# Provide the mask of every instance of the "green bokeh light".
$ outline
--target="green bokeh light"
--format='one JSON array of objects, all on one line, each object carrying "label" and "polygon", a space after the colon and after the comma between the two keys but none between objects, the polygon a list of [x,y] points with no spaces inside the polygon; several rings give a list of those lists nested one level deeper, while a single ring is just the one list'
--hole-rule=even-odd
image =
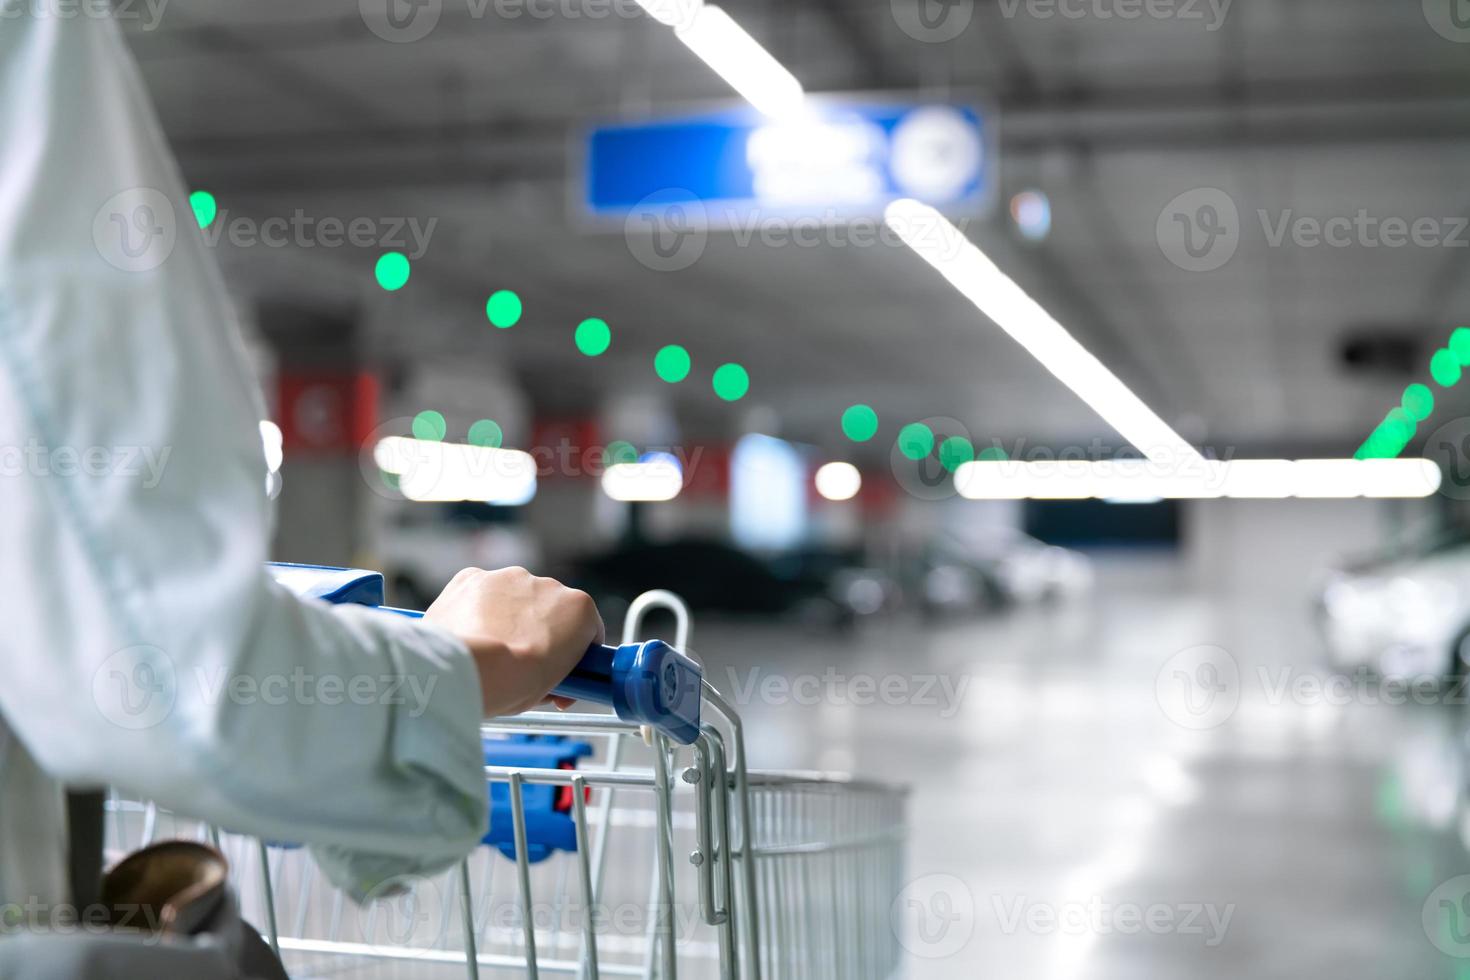
[{"label": "green bokeh light", "polygon": [[1455,356],[1462,366],[1470,366],[1470,327],[1460,326],[1452,332],[1447,344],[1448,348]]},{"label": "green bokeh light", "polygon": [[942,441],[939,446],[938,455],[941,464],[946,470],[953,472],[961,465],[972,461],[976,455],[972,443],[967,438],[960,436],[953,436]]},{"label": "green bokeh light", "polygon": [[1394,458],[1400,455],[1415,436],[1417,431],[1417,422],[1403,407],[1394,407],[1384,418],[1354,454],[1354,458],[1363,459],[1373,459]]},{"label": "green bokeh light", "polygon": [[845,436],[854,442],[866,442],[876,435],[879,425],[878,414],[867,404],[855,404],[846,409],[843,413],[841,421],[842,430]]},{"label": "green bokeh light", "polygon": [[1427,418],[1432,414],[1434,406],[1434,396],[1428,387],[1419,383],[1414,383],[1405,388],[1401,403],[1403,408],[1414,421],[1421,421]]},{"label": "green bokeh light", "polygon": [[414,438],[426,441],[441,441],[445,438],[447,431],[447,424],[445,418],[440,412],[433,410],[425,410],[416,415],[412,423],[412,431]]},{"label": "green bokeh light", "polygon": [[1405,439],[1410,438],[1417,427],[1417,421],[1409,411],[1402,407],[1395,407],[1388,412],[1385,418],[1385,423],[1388,427],[1388,431],[1396,434],[1400,433],[1404,434]]},{"label": "green bokeh light", "polygon": [[920,460],[932,453],[935,442],[935,436],[931,429],[922,423],[911,423],[903,427],[898,434],[897,444],[902,454],[911,460]]},{"label": "green bokeh light", "polygon": [[207,228],[215,219],[218,213],[218,207],[216,199],[213,194],[207,191],[200,190],[190,193],[189,201],[200,228]]},{"label": "green bokeh light", "polygon": [[1430,366],[1431,377],[1439,386],[1448,388],[1459,382],[1462,376],[1462,365],[1454,353],[1448,349],[1443,348],[1435,352],[1431,359]]},{"label": "green bokeh light", "polygon": [[1007,453],[999,447],[991,446],[980,450],[976,458],[982,461],[1004,461],[1008,459]]},{"label": "green bokeh light", "polygon": [[607,323],[599,318],[589,318],[579,324],[575,332],[575,344],[585,356],[593,357],[601,355],[609,348],[611,341],[611,332]]},{"label": "green bokeh light", "polygon": [[618,464],[636,462],[638,455],[636,448],[630,443],[622,440],[615,440],[606,447],[604,455],[605,465],[610,466]]},{"label": "green bokeh light", "polygon": [[496,327],[502,329],[513,327],[520,321],[523,313],[523,304],[518,294],[510,290],[498,290],[489,297],[486,304],[486,315],[490,323]]},{"label": "green bokeh light", "polygon": [[686,349],[679,345],[667,345],[659,350],[654,358],[655,371],[659,378],[668,383],[677,383],[683,381],[689,375],[691,368],[691,358]]},{"label": "green bokeh light", "polygon": [[738,401],[748,393],[750,383],[748,374],[743,366],[737,363],[726,363],[717,368],[713,375],[712,384],[717,396],[726,401]]},{"label": "green bokeh light", "polygon": [[503,440],[503,433],[501,428],[495,421],[488,419],[482,419],[473,423],[468,430],[468,439],[470,444],[478,447],[501,448]]},{"label": "green bokeh light", "polygon": [[1379,454],[1384,457],[1393,457],[1399,455],[1414,437],[1417,430],[1416,420],[1404,408],[1395,408],[1389,412],[1381,426],[1377,446]]},{"label": "green bokeh light", "polygon": [[375,274],[378,284],[386,291],[398,291],[409,281],[411,271],[409,260],[399,252],[389,252],[381,256],[376,263]]}]

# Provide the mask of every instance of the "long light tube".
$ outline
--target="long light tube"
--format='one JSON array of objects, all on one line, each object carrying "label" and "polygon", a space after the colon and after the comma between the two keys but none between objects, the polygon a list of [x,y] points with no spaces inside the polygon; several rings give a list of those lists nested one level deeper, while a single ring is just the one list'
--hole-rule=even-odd
[{"label": "long light tube", "polygon": [[1199,464],[1169,470],[1146,461],[975,461],[963,464],[955,472],[957,493],[968,499],[1110,499],[1114,500],[1228,498],[1421,498],[1438,491],[1442,477],[1438,466],[1428,459],[1339,459],[1292,460],[1276,459],[1220,461],[1201,460]]},{"label": "long light tube", "polygon": [[885,220],[904,242],[1093,409],[1126,440],[1151,459],[1175,462],[1202,460],[1198,451],[1181,437],[1035,301],[934,208],[912,199],[902,199],[887,206]]},{"label": "long light tube", "polygon": [[799,117],[803,113],[805,94],[799,80],[719,6],[701,5],[688,23],[675,28],[675,35],[695,54],[759,111],[773,119],[788,120]]}]

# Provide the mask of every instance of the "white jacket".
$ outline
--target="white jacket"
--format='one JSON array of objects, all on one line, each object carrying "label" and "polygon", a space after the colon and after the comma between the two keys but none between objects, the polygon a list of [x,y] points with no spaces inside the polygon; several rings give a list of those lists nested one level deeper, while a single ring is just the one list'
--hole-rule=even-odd
[{"label": "white jacket", "polygon": [[485,830],[487,806],[478,739],[481,702],[476,668],[461,643],[428,624],[296,599],[263,572],[271,519],[258,423],[262,404],[248,372],[233,311],[143,87],[115,23],[95,15],[96,4],[20,4],[0,18],[0,668],[0,903],[65,901],[65,832],[60,783],[110,785],[235,831],[312,844],[339,882],[362,894],[390,875],[440,869],[469,851]]}]

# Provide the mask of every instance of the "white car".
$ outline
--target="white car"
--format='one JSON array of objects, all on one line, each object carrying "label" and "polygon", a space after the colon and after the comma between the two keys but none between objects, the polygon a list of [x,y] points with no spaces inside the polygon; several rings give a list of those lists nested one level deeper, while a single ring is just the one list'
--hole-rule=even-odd
[{"label": "white car", "polygon": [[521,523],[506,519],[506,509],[479,504],[412,504],[395,515],[378,534],[376,558],[386,577],[391,604],[423,609],[460,570],[467,567],[493,569],[517,565],[535,569],[541,567],[542,553],[530,532]]},{"label": "white car", "polygon": [[1093,582],[1092,564],[1086,556],[1067,548],[1046,544],[1022,532],[1015,532],[998,541],[990,557],[995,561],[995,572],[1005,593],[1014,601],[1023,603],[1072,597],[1088,592]]},{"label": "white car", "polygon": [[1334,667],[1344,670],[1366,669],[1387,677],[1458,676],[1470,662],[1470,537],[1457,533],[1400,554],[1341,567],[1329,573],[1319,598],[1319,623]]},{"label": "white car", "polygon": [[1046,544],[1016,529],[985,528],[951,535],[930,545],[918,558],[919,591],[924,607],[933,611],[955,611],[1010,604],[1027,604],[1082,595],[1090,589],[1094,578],[1090,559],[1074,550]]}]

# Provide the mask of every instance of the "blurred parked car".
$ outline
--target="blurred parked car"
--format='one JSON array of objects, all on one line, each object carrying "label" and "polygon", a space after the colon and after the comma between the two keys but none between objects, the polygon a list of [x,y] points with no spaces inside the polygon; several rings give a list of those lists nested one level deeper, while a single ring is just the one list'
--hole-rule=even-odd
[{"label": "blurred parked car", "polygon": [[896,566],[896,573],[909,606],[931,616],[963,614],[1002,607],[1007,602],[994,565],[963,555],[955,554],[952,549],[931,546],[900,556]]},{"label": "blurred parked car", "polygon": [[813,625],[843,628],[886,607],[893,589],[883,574],[856,565],[856,555],[808,550],[764,559],[718,541],[694,539],[667,543],[628,544],[578,563],[567,575],[568,581],[593,595],[608,622],[615,622],[627,605],[643,591],[672,588],[696,611],[728,614],[795,617]]},{"label": "blurred parked car", "polygon": [[1008,530],[990,530],[936,541],[903,561],[901,576],[912,603],[928,614],[941,614],[990,609],[1010,605],[1064,598],[1084,592],[1092,585],[1091,563],[1085,556],[1065,548],[1048,545],[1024,533]]},{"label": "blurred parked car", "polygon": [[1022,603],[1068,598],[1088,591],[1092,585],[1093,575],[1090,559],[1077,552],[1063,547],[1047,544],[1018,530],[1008,530],[967,540],[966,545],[982,560],[992,565],[1003,595],[1008,601]]},{"label": "blurred parked car", "polygon": [[1345,563],[1328,572],[1317,603],[1318,620],[1331,661],[1341,670],[1366,668],[1384,676],[1399,678],[1429,675],[1453,677],[1462,675],[1470,661],[1470,535],[1455,530],[1388,553]]},{"label": "blurred parked car", "polygon": [[390,603],[423,610],[433,600],[458,571],[467,567],[492,569],[518,565],[535,569],[540,565],[541,552],[534,539],[511,509],[477,503],[411,504],[394,516],[377,540],[377,556],[388,582]]}]

